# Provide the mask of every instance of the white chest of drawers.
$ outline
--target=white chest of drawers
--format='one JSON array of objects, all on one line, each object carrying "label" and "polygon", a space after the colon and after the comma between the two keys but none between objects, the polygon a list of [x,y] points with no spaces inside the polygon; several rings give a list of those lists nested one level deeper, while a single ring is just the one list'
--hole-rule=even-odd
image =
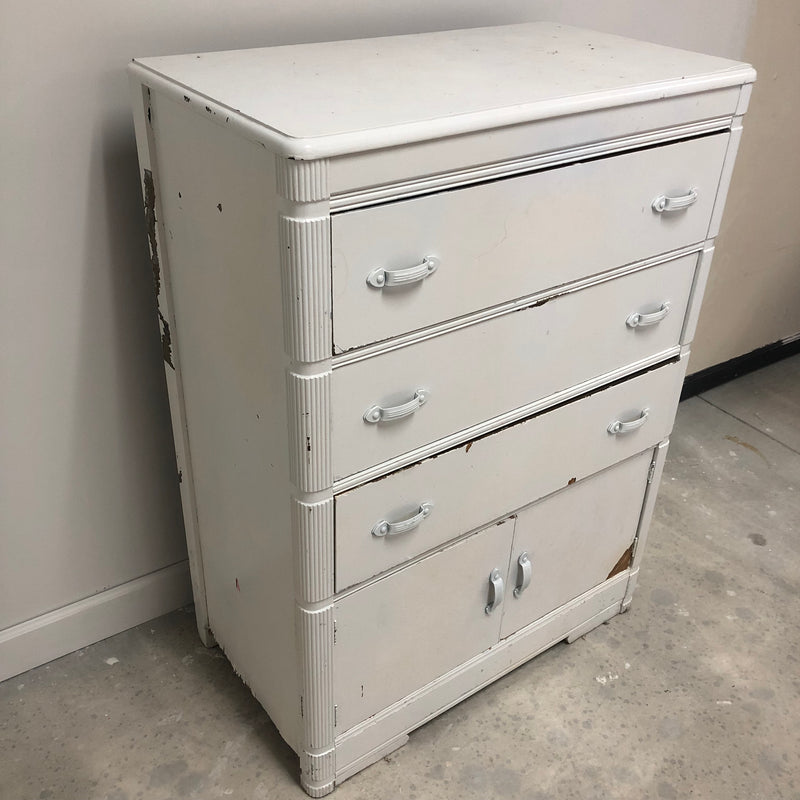
[{"label": "white chest of drawers", "polygon": [[754,74],[747,65],[547,23],[393,38],[146,59],[131,65],[134,111],[199,626],[205,642],[215,638],[300,758],[303,787],[317,797],[404,742],[410,730],[556,642],[573,639],[627,608],[630,602]]}]

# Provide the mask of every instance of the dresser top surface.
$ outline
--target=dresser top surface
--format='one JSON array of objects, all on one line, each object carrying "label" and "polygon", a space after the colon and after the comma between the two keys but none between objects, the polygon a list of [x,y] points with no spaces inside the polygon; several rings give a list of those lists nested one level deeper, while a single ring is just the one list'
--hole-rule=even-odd
[{"label": "dresser top surface", "polygon": [[186,102],[208,100],[207,112],[263,129],[267,139],[286,155],[310,158],[468,132],[617,105],[738,85],[755,79],[753,68],[739,62],[551,23],[525,24],[368,39],[137,59],[131,68],[143,82]]}]

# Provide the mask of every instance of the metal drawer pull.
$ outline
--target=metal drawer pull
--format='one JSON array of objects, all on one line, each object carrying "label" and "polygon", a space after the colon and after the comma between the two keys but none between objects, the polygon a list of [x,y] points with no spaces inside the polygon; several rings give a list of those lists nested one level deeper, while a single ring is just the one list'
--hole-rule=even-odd
[{"label": "metal drawer pull", "polygon": [[488,616],[496,608],[502,604],[504,593],[504,584],[499,569],[494,568],[489,576],[489,601],[485,607],[485,612]]},{"label": "metal drawer pull", "polygon": [[393,523],[386,520],[381,520],[375,524],[372,530],[372,535],[377,537],[392,536],[409,532],[415,529],[432,513],[433,503],[424,503],[420,504],[418,512],[410,518],[402,521]]},{"label": "metal drawer pull", "polygon": [[380,422],[391,421],[405,417],[417,411],[427,400],[430,394],[428,390],[424,389],[416,390],[412,399],[405,403],[397,406],[385,408],[377,405],[371,407],[364,413],[363,418],[365,422],[373,424]]},{"label": "metal drawer pull", "polygon": [[698,198],[698,192],[696,188],[691,188],[687,194],[679,196],[675,196],[661,195],[655,198],[652,203],[652,209],[657,213],[661,213],[675,211],[687,208],[696,202]]},{"label": "metal drawer pull", "polygon": [[367,276],[366,281],[369,286],[379,289],[386,287],[400,286],[418,282],[435,272],[439,265],[439,259],[428,255],[419,265],[403,269],[391,270],[383,268],[374,268]]},{"label": "metal drawer pull", "polygon": [[518,569],[517,584],[512,592],[517,599],[529,585],[531,581],[532,569],[532,565],[527,552],[523,552],[519,557],[517,561]]},{"label": "metal drawer pull", "polygon": [[641,411],[640,416],[633,420],[629,421],[616,420],[609,424],[607,428],[608,433],[614,435],[630,433],[643,426],[648,418],[649,413],[649,409],[646,408]]},{"label": "metal drawer pull", "polygon": [[631,328],[644,327],[654,325],[660,322],[667,316],[670,311],[671,305],[669,302],[664,302],[658,311],[652,313],[646,314],[638,312],[632,313],[626,320],[626,325]]}]

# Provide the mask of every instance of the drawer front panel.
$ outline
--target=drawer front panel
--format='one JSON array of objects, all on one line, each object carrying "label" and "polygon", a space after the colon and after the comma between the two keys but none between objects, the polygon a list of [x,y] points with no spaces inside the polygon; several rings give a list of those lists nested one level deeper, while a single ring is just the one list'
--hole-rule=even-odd
[{"label": "drawer front panel", "polygon": [[[688,357],[490,435],[336,497],[336,591],[342,590],[426,552],[563,487],[655,445],[670,434]],[[394,522],[412,517],[422,504],[430,504],[432,510],[414,529],[391,535],[375,536],[372,531],[380,521]],[[622,435],[610,435],[606,427],[616,419],[635,419],[644,407],[650,410],[644,426]]]},{"label": "drawer front panel", "polygon": [[502,613],[502,603],[488,614],[485,609],[491,598],[489,576],[496,568],[502,580],[507,571],[514,526],[513,520],[507,520],[343,598],[335,603],[336,639],[334,647],[334,695],[337,706],[338,731],[342,732],[498,642]]},{"label": "drawer front panel", "polygon": [[[335,351],[340,352],[421,328],[608,269],[705,240],[729,135],[725,133],[396,203],[335,215],[332,219],[332,242]],[[426,278],[400,286],[380,288],[368,285],[367,276],[376,268],[394,271],[419,266],[427,256],[437,258],[439,267]],[[697,201],[682,210],[658,213],[651,206],[659,195],[683,195],[695,188]]]},{"label": "drawer front panel", "polygon": [[648,451],[565,489],[519,512],[515,528],[515,536],[508,576],[508,599],[504,606],[501,636],[505,637],[603,582],[613,574],[628,567],[630,559],[629,549],[635,537],[643,503],[652,451]]},{"label": "drawer front panel", "polygon": [[[550,300],[551,301],[335,369],[332,379],[334,479],[341,478],[577,384],[678,346],[698,256],[691,255]],[[626,322],[634,312],[656,312],[669,302],[670,313],[656,324],[631,328]],[[385,414],[406,414],[403,418],[371,424],[364,419]]]}]

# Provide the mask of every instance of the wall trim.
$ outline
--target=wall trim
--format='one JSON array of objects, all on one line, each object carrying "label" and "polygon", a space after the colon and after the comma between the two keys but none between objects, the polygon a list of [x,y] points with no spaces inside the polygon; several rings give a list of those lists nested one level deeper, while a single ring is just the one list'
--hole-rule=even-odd
[{"label": "wall trim", "polygon": [[192,603],[192,591],[188,560],[185,560],[0,631],[0,681],[7,679],[183,606]]},{"label": "wall trim", "polygon": [[747,353],[691,374],[685,378],[681,395],[681,401],[710,390],[731,380],[786,358],[800,353],[800,331],[792,336],[788,336]]}]

